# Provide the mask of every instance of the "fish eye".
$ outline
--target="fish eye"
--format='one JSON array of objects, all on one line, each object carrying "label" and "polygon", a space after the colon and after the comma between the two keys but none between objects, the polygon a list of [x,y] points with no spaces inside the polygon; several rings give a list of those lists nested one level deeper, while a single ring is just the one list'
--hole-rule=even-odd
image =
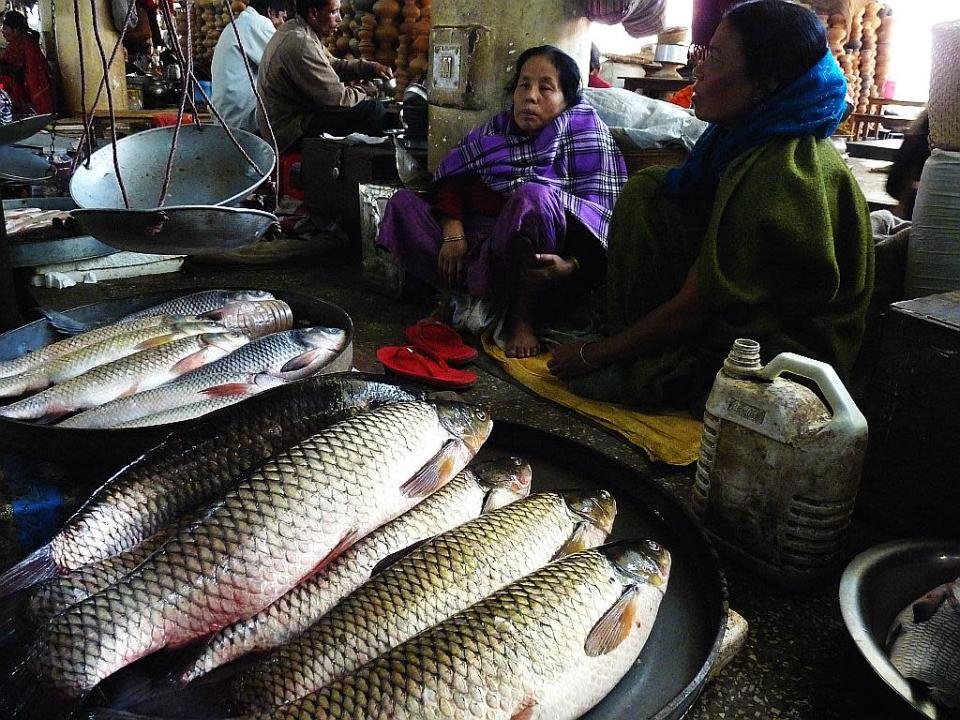
[{"label": "fish eye", "polygon": [[487,416],[486,412],[481,409],[477,408],[475,412],[475,417],[479,420],[486,420]]}]

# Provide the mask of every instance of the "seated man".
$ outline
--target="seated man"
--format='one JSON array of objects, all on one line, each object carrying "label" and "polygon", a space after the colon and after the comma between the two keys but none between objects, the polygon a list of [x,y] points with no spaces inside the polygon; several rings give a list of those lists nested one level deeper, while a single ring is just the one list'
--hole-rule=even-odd
[{"label": "seated man", "polygon": [[[258,130],[256,113],[257,103],[244,60],[245,54],[255,82],[265,48],[270,39],[286,19],[285,0],[253,0],[235,19],[237,34],[228,26],[223,29],[215,47],[211,67],[213,91],[212,98],[213,105],[220,113],[226,125],[253,132]],[[240,39],[238,44],[237,33]]]},{"label": "seated man", "polygon": [[[340,0],[297,0],[297,17],[284,24],[275,34],[265,49],[259,71],[257,86],[262,97],[281,153],[293,146],[303,137],[325,134],[342,135],[357,132],[373,135],[381,134],[386,124],[385,108],[382,103],[369,97],[377,93],[370,83],[358,86],[353,83],[376,78],[391,79],[393,72],[388,66],[365,60],[344,60],[333,57],[323,45],[322,39],[336,31],[341,24]],[[269,137],[267,119],[259,108],[257,117],[262,136]]]}]

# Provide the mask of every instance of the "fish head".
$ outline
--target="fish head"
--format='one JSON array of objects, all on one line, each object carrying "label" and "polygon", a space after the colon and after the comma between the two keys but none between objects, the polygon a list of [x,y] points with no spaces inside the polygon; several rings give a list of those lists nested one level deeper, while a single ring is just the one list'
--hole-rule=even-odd
[{"label": "fish head", "polygon": [[493,422],[488,412],[479,407],[460,402],[440,402],[435,404],[441,424],[446,431],[453,437],[463,442],[469,450],[472,458],[488,438],[493,426]]},{"label": "fish head", "polygon": [[220,308],[204,313],[202,317],[216,320],[231,329],[238,329],[253,337],[260,337],[265,335],[290,329],[293,324],[293,312],[289,305],[281,300],[265,299],[260,301],[246,300],[228,303]]},{"label": "fish head", "polygon": [[226,291],[223,296],[224,305],[228,304],[248,301],[257,302],[262,302],[268,300],[274,299],[274,294],[268,291],[253,289],[245,289],[247,290]]},{"label": "fish head", "polygon": [[631,540],[612,543],[599,548],[599,552],[605,556],[625,585],[634,586],[644,584],[660,587],[665,586],[669,578],[671,563],[671,553],[656,541],[648,540]]},{"label": "fish head", "polygon": [[330,327],[310,327],[291,331],[291,340],[304,351],[286,361],[279,370],[280,375],[288,380],[301,379],[315,374],[333,360],[334,356],[346,346],[346,331],[340,328]]},{"label": "fish head", "polygon": [[487,512],[507,505],[528,495],[530,491],[532,478],[532,469],[529,463],[518,457],[510,456],[477,465],[473,470],[481,487],[485,490],[485,499],[483,505],[483,512]]},{"label": "fish head", "polygon": [[562,497],[576,524],[572,539],[568,545],[566,552],[573,552],[603,544],[612,530],[617,510],[616,501],[612,494],[603,489],[585,489],[565,492]]}]

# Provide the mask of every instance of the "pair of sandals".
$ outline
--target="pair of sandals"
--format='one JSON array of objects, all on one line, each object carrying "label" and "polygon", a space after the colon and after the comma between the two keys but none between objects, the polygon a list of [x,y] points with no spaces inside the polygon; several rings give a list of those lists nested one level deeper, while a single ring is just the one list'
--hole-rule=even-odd
[{"label": "pair of sandals", "polygon": [[477,350],[463,342],[458,332],[448,325],[437,320],[425,319],[405,329],[405,335],[410,344],[402,346],[386,346],[377,350],[377,358],[391,374],[446,389],[463,390],[473,386],[477,380],[477,373],[450,366],[468,363],[478,356]]}]

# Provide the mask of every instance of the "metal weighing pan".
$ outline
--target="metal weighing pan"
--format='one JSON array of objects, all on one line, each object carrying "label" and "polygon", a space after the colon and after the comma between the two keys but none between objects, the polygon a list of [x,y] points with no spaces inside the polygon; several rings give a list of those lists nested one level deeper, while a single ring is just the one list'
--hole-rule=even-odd
[{"label": "metal weighing pan", "polygon": [[17,182],[34,182],[48,179],[53,176],[54,170],[48,158],[34,150],[7,145],[0,145],[0,178]]},{"label": "metal weighing pan", "polygon": [[904,540],[881,544],[862,553],[852,560],[842,575],[839,592],[840,606],[844,622],[857,648],[872,670],[889,688],[915,711],[914,717],[925,717],[934,720],[958,716],[954,713],[948,714],[929,700],[918,695],[888,659],[885,647],[888,634],[897,615],[913,602],[929,591],[960,576],[960,542],[941,540]]},{"label": "metal weighing pan", "polygon": [[[196,126],[191,124],[180,128],[172,168],[169,191],[163,206],[234,205],[247,196],[268,177],[276,161],[275,153],[268,142],[251,133],[233,128],[232,133],[260,170],[256,171],[233,144],[223,128],[217,125]],[[168,158],[173,141],[174,127],[161,127],[129,135],[116,143],[118,162],[131,209],[155,209],[159,204]],[[92,153],[88,168],[86,162],[78,166],[70,181],[70,194],[80,208],[125,208],[114,166],[113,147],[109,144]]]},{"label": "metal weighing pan", "polygon": [[[53,461],[82,461],[87,463],[104,464],[127,462],[145,450],[157,444],[174,429],[186,428],[212,417],[208,415],[200,418],[153,427],[109,430],[60,428],[40,425],[0,417],[0,452]],[[292,309],[295,327],[317,325],[341,327],[347,332],[347,345],[330,366],[330,372],[351,370],[353,359],[353,323],[349,315],[337,305],[306,294],[283,291],[273,291],[277,298],[288,303]],[[64,311],[65,315],[81,322],[96,325],[112,322],[125,315],[203,288],[185,288],[140,296],[99,302]],[[0,335],[0,360],[13,358],[62,338],[45,318]],[[295,382],[266,392],[297,390]],[[254,396],[237,404],[247,403],[258,397]]]},{"label": "metal weighing pan", "polygon": [[133,210],[105,208],[76,210],[72,214],[82,229],[105,244],[120,250],[157,254],[188,255],[236,250],[259,241],[278,221],[275,215],[264,211],[242,208],[207,206],[173,206],[147,210]]},{"label": "metal weighing pan", "polygon": [[54,114],[44,114],[29,116],[0,126],[0,145],[10,145],[24,139],[32,136],[54,121]]},{"label": "metal weighing pan", "polygon": [[[8,236],[11,261],[14,267],[32,267],[83,260],[105,256],[116,252],[115,248],[108,246],[88,235],[81,235],[66,237],[63,232],[53,232],[51,237],[44,237],[32,231],[24,237]],[[50,210],[72,210],[77,207],[69,197],[3,200],[4,211],[28,207],[35,207],[45,211]]]}]

